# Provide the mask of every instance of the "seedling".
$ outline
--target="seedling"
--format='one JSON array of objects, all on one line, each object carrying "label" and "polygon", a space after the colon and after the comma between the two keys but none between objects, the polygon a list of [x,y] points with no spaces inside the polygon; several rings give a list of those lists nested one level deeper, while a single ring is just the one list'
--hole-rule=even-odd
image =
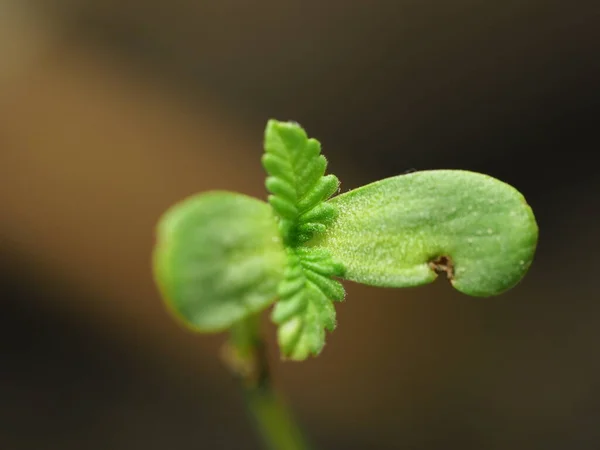
[{"label": "seedling", "polygon": [[[327,332],[336,328],[335,303],[344,299],[343,279],[374,286],[398,288],[418,286],[432,282],[440,274],[446,275],[454,288],[468,295],[482,297],[497,295],[515,286],[523,277],[532,263],[537,243],[538,229],[531,209],[516,189],[487,175],[461,170],[417,171],[385,179],[339,195],[339,182],[336,176],[325,174],[327,163],[318,141],[310,138],[297,123],[270,120],[266,126],[262,163],[268,175],[265,184],[269,194],[267,202],[237,193],[222,191],[205,192],[188,198],[173,206],[160,219],[154,257],[155,278],[166,303],[180,321],[193,330],[206,333],[232,330],[232,338],[225,357],[248,388],[267,386],[266,364],[258,331],[257,314],[272,305],[271,318],[278,328],[277,337],[282,358],[299,361],[322,352]],[[272,417],[261,425],[271,446],[277,449],[305,448],[289,423],[273,426]],[[274,428],[281,434],[285,427],[297,439],[277,441]]]}]

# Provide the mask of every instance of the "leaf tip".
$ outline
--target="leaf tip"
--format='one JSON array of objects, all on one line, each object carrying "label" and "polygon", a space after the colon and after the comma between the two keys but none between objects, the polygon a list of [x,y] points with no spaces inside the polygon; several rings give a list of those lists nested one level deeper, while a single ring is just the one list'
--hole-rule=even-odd
[{"label": "leaf tip", "polygon": [[265,129],[265,139],[268,140],[273,137],[278,136],[290,139],[296,139],[307,140],[308,138],[306,133],[302,126],[298,122],[292,121],[282,121],[275,119],[269,119]]}]

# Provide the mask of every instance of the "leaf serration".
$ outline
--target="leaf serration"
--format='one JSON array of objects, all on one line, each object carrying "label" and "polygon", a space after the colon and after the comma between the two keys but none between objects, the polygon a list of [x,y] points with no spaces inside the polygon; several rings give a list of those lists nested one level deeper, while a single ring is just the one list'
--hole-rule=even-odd
[{"label": "leaf serration", "polygon": [[270,194],[268,200],[279,219],[279,230],[288,253],[284,277],[278,288],[279,299],[270,317],[278,326],[278,341],[284,357],[299,360],[321,353],[325,340],[325,330],[333,331],[336,324],[335,309],[332,302],[342,300],[345,294],[343,286],[331,277],[343,275],[345,270],[343,266],[333,261],[328,251],[306,247],[302,245],[318,234],[324,233],[337,216],[337,208],[324,202],[339,190],[339,179],[334,175],[325,175],[327,161],[321,153],[320,143],[316,139],[308,138],[304,130],[297,123],[269,120],[265,132],[265,153],[262,158],[263,166],[268,174],[265,185]]},{"label": "leaf serration", "polygon": [[302,360],[311,355],[318,355],[324,346],[325,338],[325,330],[334,331],[336,324],[336,315],[333,302],[343,300],[345,293],[342,284],[330,277],[343,275],[343,267],[333,261],[331,257],[322,253],[316,255],[307,248],[288,248],[288,260],[283,280],[280,284],[278,290],[279,300],[276,304],[271,316],[272,320],[279,326],[278,335],[278,341],[284,356],[296,360]]},{"label": "leaf serration", "polygon": [[339,179],[334,175],[325,175],[327,161],[321,153],[321,145],[315,138],[308,138],[304,130],[298,125],[292,122],[281,122],[270,119],[265,130],[265,153],[262,158],[262,165],[269,174],[264,185],[270,193],[268,200],[280,219],[280,227],[285,243],[289,246],[294,247],[307,241],[316,234],[324,232],[326,228],[335,218],[336,210],[323,202],[339,190]]}]

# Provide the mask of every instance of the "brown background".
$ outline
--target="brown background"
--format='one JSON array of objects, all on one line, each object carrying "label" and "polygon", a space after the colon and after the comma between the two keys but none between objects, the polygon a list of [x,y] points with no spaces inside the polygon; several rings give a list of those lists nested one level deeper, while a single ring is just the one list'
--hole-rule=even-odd
[{"label": "brown background", "polygon": [[156,219],[171,203],[193,192],[219,188],[265,197],[260,162],[262,131],[268,117],[297,120],[323,142],[331,171],[342,179],[344,190],[412,169],[461,168],[485,172],[509,182],[524,193],[537,215],[542,234],[536,261],[523,283],[502,297],[482,300],[459,295],[443,282],[412,290],[384,290],[349,284],[347,301],[338,307],[339,325],[319,358],[300,364],[278,363],[273,328],[265,322],[277,379],[305,428],[321,449],[591,449],[600,447],[600,305],[596,279],[600,184],[594,159],[598,146],[600,9],[594,2],[510,1],[240,1],[0,0],[0,183],[2,271],[0,330],[0,449],[258,449],[258,442],[246,419],[239,392],[217,359],[224,336],[195,336],[179,328],[165,312],[151,280],[149,261]]}]

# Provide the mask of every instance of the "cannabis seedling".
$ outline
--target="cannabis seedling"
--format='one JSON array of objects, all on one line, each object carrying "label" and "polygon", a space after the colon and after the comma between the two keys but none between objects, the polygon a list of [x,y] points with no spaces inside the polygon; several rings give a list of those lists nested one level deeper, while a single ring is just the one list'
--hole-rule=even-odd
[{"label": "cannabis seedling", "polygon": [[229,360],[248,378],[259,384],[265,380],[256,352],[259,342],[255,315],[275,303],[270,316],[278,327],[278,341],[283,359],[302,360],[321,352],[325,342],[325,330],[332,331],[336,325],[334,302],[343,301],[345,294],[340,278],[379,287],[412,287],[432,282],[441,273],[445,274],[455,288],[468,295],[484,297],[500,294],[517,284],[529,268],[537,245],[538,229],[533,213],[521,194],[511,186],[486,175],[460,170],[438,170],[415,172],[385,179],[339,195],[339,180],[333,175],[325,175],[327,163],[317,140],[308,137],[297,123],[270,120],[266,128],[262,163],[268,175],[265,185],[270,194],[266,202],[237,193],[218,191],[195,195],[173,206],[160,220],[154,256],[155,277],[168,306],[185,325],[202,333],[232,329],[232,348],[238,353]]}]

